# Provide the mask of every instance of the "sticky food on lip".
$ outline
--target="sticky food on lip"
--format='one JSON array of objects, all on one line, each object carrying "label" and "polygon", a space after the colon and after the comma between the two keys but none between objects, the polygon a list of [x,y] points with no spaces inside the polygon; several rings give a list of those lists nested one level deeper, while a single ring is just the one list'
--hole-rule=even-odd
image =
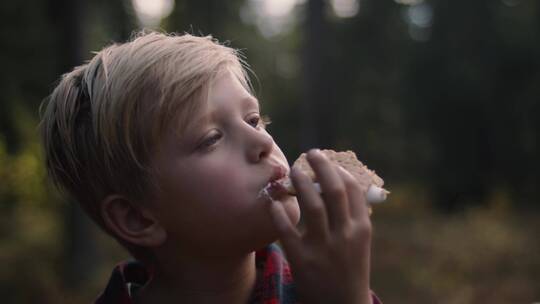
[{"label": "sticky food on lip", "polygon": [[269,200],[273,200],[278,196],[288,195],[289,194],[287,190],[282,183],[281,183],[277,181],[270,181],[259,192],[258,194],[258,198],[259,198],[263,197],[268,199]]}]

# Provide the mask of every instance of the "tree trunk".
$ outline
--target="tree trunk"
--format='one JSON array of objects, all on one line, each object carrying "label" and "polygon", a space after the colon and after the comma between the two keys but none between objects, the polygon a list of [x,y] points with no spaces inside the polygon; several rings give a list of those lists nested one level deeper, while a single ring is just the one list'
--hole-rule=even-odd
[{"label": "tree trunk", "polygon": [[[92,277],[97,264],[97,253],[95,243],[93,225],[75,201],[65,205],[65,240],[64,277],[66,286],[75,289],[81,286],[87,278]],[[57,34],[58,74],[69,72],[73,67],[83,63],[84,38],[84,20],[85,4],[84,0],[51,0],[50,3],[52,22]]]},{"label": "tree trunk", "polygon": [[328,28],[324,18],[325,0],[309,0],[307,4],[307,13],[305,27],[305,39],[303,55],[303,71],[304,75],[302,108],[301,135],[301,149],[304,150],[315,147],[328,146],[332,145],[334,132],[334,121],[328,87],[329,80],[324,68],[325,58],[327,54],[325,42]]}]

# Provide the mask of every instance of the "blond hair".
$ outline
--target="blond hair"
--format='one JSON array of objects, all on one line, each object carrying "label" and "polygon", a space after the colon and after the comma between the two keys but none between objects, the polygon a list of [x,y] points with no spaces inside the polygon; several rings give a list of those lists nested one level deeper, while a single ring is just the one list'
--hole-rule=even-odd
[{"label": "blond hair", "polygon": [[96,53],[90,61],[63,75],[58,85],[42,105],[42,121],[40,126],[45,152],[45,159],[48,172],[53,181],[61,190],[65,190],[81,203],[84,210],[103,228],[107,230],[100,215],[99,204],[108,194],[121,194],[139,202],[152,193],[154,177],[150,162],[161,135],[168,127],[182,129],[188,121],[188,116],[205,101],[204,90],[218,73],[224,69],[232,71],[248,91],[252,92],[247,72],[248,68],[239,52],[218,42],[210,36],[200,37],[189,35],[170,35],[154,32],[140,32],[125,44],[113,44]]}]

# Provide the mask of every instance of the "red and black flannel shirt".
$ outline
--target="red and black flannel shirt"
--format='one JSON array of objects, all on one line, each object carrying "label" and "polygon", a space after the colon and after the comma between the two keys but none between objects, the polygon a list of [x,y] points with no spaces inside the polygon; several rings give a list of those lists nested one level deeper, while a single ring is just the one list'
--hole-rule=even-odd
[{"label": "red and black flannel shirt", "polygon": [[[251,304],[297,304],[299,303],[296,297],[295,287],[289,266],[280,248],[274,244],[270,245],[256,252],[256,266],[258,270],[262,271],[262,277],[256,284],[255,290],[250,301]],[[106,288],[96,301],[95,304],[133,304],[133,300],[132,295],[148,281],[150,277],[146,269],[141,263],[134,261],[120,263],[114,269]],[[377,297],[373,294],[373,304],[381,304]]]}]

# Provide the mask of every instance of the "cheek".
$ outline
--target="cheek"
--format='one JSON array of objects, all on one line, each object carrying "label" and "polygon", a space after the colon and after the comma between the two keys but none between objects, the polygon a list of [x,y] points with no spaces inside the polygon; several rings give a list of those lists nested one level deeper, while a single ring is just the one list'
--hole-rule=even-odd
[{"label": "cheek", "polygon": [[247,199],[248,192],[246,188],[247,183],[245,174],[242,174],[241,170],[223,166],[218,168],[214,167],[202,172],[209,172],[209,174],[205,174],[197,177],[198,181],[194,181],[193,186],[200,185],[198,191],[195,195],[200,196],[200,200],[204,202],[206,201],[211,204],[216,204],[228,206],[239,203]]}]

